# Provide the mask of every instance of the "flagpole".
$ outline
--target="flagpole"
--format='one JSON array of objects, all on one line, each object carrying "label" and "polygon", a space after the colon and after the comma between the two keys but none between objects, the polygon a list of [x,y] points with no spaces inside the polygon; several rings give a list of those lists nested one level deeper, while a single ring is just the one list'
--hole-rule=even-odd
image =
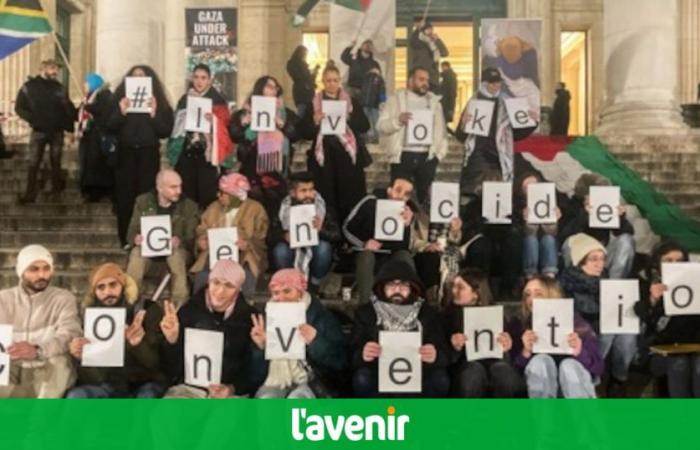
[{"label": "flagpole", "polygon": [[47,10],[44,6],[42,0],[39,0],[39,3],[42,9],[46,14],[47,20],[51,28],[51,35],[55,44],[57,47],[62,60],[64,61],[65,66],[68,71],[70,79],[73,81],[82,97],[84,97],[85,93],[82,84],[78,80],[73,72],[72,67],[69,61],[64,49],[57,37],[55,30],[55,25],[52,21],[48,14]]},{"label": "flagpole", "polygon": [[425,8],[424,11],[422,19],[422,22],[425,22],[431,5],[432,4],[432,0],[428,0]]},{"label": "flagpole", "polygon": [[366,10],[363,15],[363,18],[358,28],[355,36],[353,40],[353,41],[357,41],[365,24],[368,17],[368,14]]}]

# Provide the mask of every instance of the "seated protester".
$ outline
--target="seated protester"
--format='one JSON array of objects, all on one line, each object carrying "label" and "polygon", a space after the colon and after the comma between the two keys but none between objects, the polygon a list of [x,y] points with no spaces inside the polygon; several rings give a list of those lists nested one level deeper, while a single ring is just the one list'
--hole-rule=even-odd
[{"label": "seated protester", "polygon": [[9,386],[0,386],[0,398],[61,398],[67,389],[72,386],[75,380],[75,371],[68,353],[68,344],[71,339],[81,334],[76,298],[70,292],[50,285],[54,274],[53,257],[47,249],[38,245],[30,245],[23,248],[17,256],[16,271],[20,281],[18,286],[0,290],[0,324],[13,325],[13,342],[6,350],[10,357],[9,376]]},{"label": "seated protester", "polygon": [[251,129],[252,109],[250,97],[245,103],[242,108],[233,114],[230,122],[229,131],[232,141],[237,144],[237,158],[240,163],[240,173],[246,176],[251,184],[250,196],[264,205],[269,217],[273,217],[277,214],[281,200],[286,194],[285,178],[292,162],[292,144],[300,138],[299,120],[296,114],[284,105],[282,87],[274,77],[264,76],[255,81],[252,95],[277,98],[276,130],[268,132],[256,132]]},{"label": "seated protester", "polygon": [[353,388],[356,395],[360,397],[376,397],[382,395],[378,391],[378,359],[383,351],[379,343],[379,331],[403,332],[421,331],[423,344],[419,350],[422,363],[422,397],[445,397],[449,390],[449,376],[446,369],[448,362],[448,350],[439,314],[436,309],[426,303],[423,297],[423,285],[411,265],[403,261],[389,260],[382,268],[376,279],[371,303],[361,305],[355,315],[355,325],[353,331],[354,364]]},{"label": "seated protester", "polygon": [[[168,142],[167,156],[172,167],[176,170],[183,180],[183,194],[198,204],[202,210],[217,199],[217,180],[222,169],[230,169],[235,161],[234,149],[228,131],[230,115],[227,101],[212,84],[213,80],[210,67],[206,64],[200,63],[192,69],[190,87],[177,103],[175,126],[171,137]],[[185,126],[187,111],[187,105],[189,97],[210,99],[212,103],[212,110],[208,118],[211,122],[211,129],[208,133],[186,131]]]},{"label": "seated protester", "polygon": [[[663,295],[667,290],[661,279],[661,264],[684,262],[689,261],[687,249],[674,242],[668,241],[661,243],[655,248],[649,265],[640,278],[640,287],[641,299],[633,308],[642,321],[645,338],[650,345],[700,344],[700,316],[694,315],[667,316],[664,312]],[[700,353],[680,353],[663,356],[655,353],[651,357],[651,372],[656,375],[665,375],[669,396],[673,398],[700,398]]]},{"label": "seated protester", "polygon": [[90,278],[90,292],[86,295],[82,309],[93,307],[126,308],[126,330],[125,363],[123,367],[85,367],[80,364],[84,346],[90,343],[86,337],[76,337],[71,340],[69,349],[78,366],[78,380],[76,386],[67,393],[66,398],[160,398],[167,388],[167,379],[161,368],[159,352],[163,341],[163,336],[159,327],[163,314],[161,309],[155,302],[147,301],[140,302],[135,282],[117,265],[112,263],[105,263],[93,269]]},{"label": "seated protester", "polygon": [[[411,251],[418,245],[419,223],[414,218],[414,211],[418,208],[410,201],[415,184],[409,174],[395,172],[390,186],[384,191],[378,189],[372,194],[365,196],[353,209],[343,225],[343,235],[358,253],[356,259],[356,279],[360,302],[365,303],[369,302],[374,281],[374,272],[381,269],[382,265],[391,260],[401,260],[414,267]],[[376,207],[379,199],[396,200],[406,202],[402,216],[405,225],[403,242],[387,241],[381,242],[374,239]]]},{"label": "seated protester", "polygon": [[[207,288],[194,295],[192,299],[178,310],[169,302],[165,302],[165,314],[160,324],[165,340],[162,350],[165,366],[176,385],[171,387],[164,396],[168,398],[226,398],[234,396],[252,395],[258,387],[259,381],[255,375],[262,371],[252,361],[253,343],[250,336],[252,322],[251,318],[255,311],[245,300],[240,290],[245,280],[245,272],[239,264],[230,260],[219,260],[209,273],[209,283]],[[187,327],[224,333],[221,384],[212,385],[205,389],[184,384],[184,332]]]},{"label": "seated protester", "polygon": [[[314,179],[310,173],[304,172],[295,174],[290,177],[290,188],[289,195],[283,200],[278,213],[273,220],[272,229],[270,235],[272,249],[272,261],[275,269],[295,268],[303,272],[310,280],[310,291],[316,294],[322,279],[330,272],[333,255],[333,243],[340,241],[340,230],[332,211],[327,211],[325,200],[315,189]],[[290,220],[291,208],[298,205],[314,205],[317,215],[313,225],[319,232],[319,244],[313,247],[306,247],[294,249],[290,248]]]},{"label": "seated protester", "polygon": [[[266,379],[256,394],[256,398],[314,398],[318,395],[314,389],[334,372],[345,369],[348,363],[345,340],[339,323],[333,315],[322,306],[321,302],[307,291],[306,275],[296,269],[282,269],[274,274],[269,283],[271,297],[269,302],[300,302],[305,305],[307,322],[299,326],[298,330],[306,345],[306,360],[271,360],[266,363]],[[258,358],[264,359],[263,353],[266,342],[266,333],[265,320],[262,315],[254,315],[251,337],[259,350]]]},{"label": "seated protester", "polygon": [[624,279],[630,275],[635,255],[634,230],[630,222],[626,219],[624,207],[620,206],[620,229],[589,228],[589,211],[590,207],[589,190],[591,186],[609,186],[610,182],[598,174],[584,174],[577,181],[574,189],[574,193],[563,213],[562,217],[559,222],[560,226],[558,240],[561,244],[562,255],[566,266],[571,265],[570,246],[567,240],[572,236],[579,233],[584,233],[596,239],[606,248],[607,256],[606,268],[609,274],[610,279]]},{"label": "seated protester", "polygon": [[624,384],[628,377],[629,367],[637,352],[637,335],[623,334],[600,334],[600,281],[608,277],[605,269],[606,257],[606,251],[602,244],[586,234],[581,233],[570,237],[571,256],[574,265],[565,269],[560,276],[560,283],[565,294],[574,299],[575,311],[591,324],[595,332],[599,334],[600,352],[604,360],[611,353],[611,377],[607,390],[607,397],[625,397],[625,391]]},{"label": "seated protester", "polygon": [[596,398],[594,380],[602,374],[604,367],[595,333],[590,325],[578,313],[574,312],[574,332],[569,335],[568,343],[573,351],[572,355],[533,354],[533,347],[538,338],[537,334],[532,330],[532,303],[534,299],[559,299],[563,297],[559,284],[554,278],[538,275],[529,280],[523,289],[520,314],[506,325],[506,329],[513,339],[510,355],[515,366],[525,374],[529,398],[555,398],[560,394],[566,398]]},{"label": "seated protester", "polygon": [[267,271],[267,252],[266,237],[268,232],[269,220],[264,208],[259,202],[248,197],[250,185],[244,175],[233,173],[220,178],[218,184],[219,188],[218,199],[208,206],[202,215],[200,224],[196,228],[197,259],[190,269],[190,273],[195,274],[193,293],[197,292],[207,284],[209,265],[209,253],[208,230],[218,228],[226,228],[233,227],[237,228],[238,238],[239,260],[246,273],[246,280],[242,288],[243,295],[250,296],[255,292],[258,278]]},{"label": "seated protester", "polygon": [[172,255],[164,257],[166,263],[172,275],[171,286],[172,300],[177,306],[181,305],[188,299],[189,293],[187,274],[187,269],[194,247],[195,230],[199,220],[199,210],[196,203],[189,199],[182,197],[182,182],[180,177],[175,171],[168,169],[162,169],[156,177],[156,192],[151,192],[141,195],[137,198],[128,231],[128,242],[133,244],[128,261],[127,272],[135,281],[140,292],[144,276],[148,271],[152,260],[141,255],[141,246],[145,238],[141,233],[141,218],[145,216],[166,215],[171,216],[172,236]]},{"label": "seated protester", "polygon": [[464,333],[464,308],[479,306],[488,306],[493,301],[487,279],[480,270],[467,268],[461,271],[454,279],[452,285],[453,302],[446,306],[442,314],[443,324],[451,345],[448,353],[450,362],[448,369],[451,380],[451,391],[454,396],[464,398],[510,398],[524,396],[526,390],[522,376],[509,361],[508,354],[512,346],[511,336],[506,332],[501,333],[497,339],[504,352],[504,358],[470,361],[466,361],[465,346],[468,338]]},{"label": "seated protester", "polygon": [[[529,216],[527,193],[529,184],[545,182],[538,172],[525,172],[522,177],[516,180],[513,198],[513,218],[514,226],[522,231],[522,249],[523,257],[522,261],[524,276],[528,279],[539,273],[555,278],[558,270],[557,224],[528,224],[528,214]],[[561,219],[561,211],[557,205],[556,211],[557,217]],[[557,199],[564,195],[556,191]]]}]

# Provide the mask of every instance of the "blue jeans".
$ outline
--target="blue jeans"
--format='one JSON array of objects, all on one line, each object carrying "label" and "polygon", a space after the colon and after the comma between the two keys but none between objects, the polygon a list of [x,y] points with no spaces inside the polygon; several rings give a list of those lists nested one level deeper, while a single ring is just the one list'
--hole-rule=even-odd
[{"label": "blue jeans", "polygon": [[523,237],[523,271],[526,276],[530,277],[538,273],[541,267],[541,273],[557,275],[558,270],[558,249],[556,239],[553,235],[543,234],[540,238],[535,234],[530,234]]},{"label": "blue jeans", "polygon": [[[312,258],[309,268],[309,272],[310,284],[317,287],[330,270],[333,253],[333,247],[328,241],[319,240],[319,244],[312,249]],[[290,248],[289,244],[283,241],[278,243],[274,248],[272,252],[272,259],[276,270],[287,268],[293,268],[295,259],[295,250]]]},{"label": "blue jeans", "polygon": [[376,140],[378,137],[378,133],[376,128],[376,124],[378,120],[379,110],[378,108],[364,107],[364,112],[368,120],[370,125],[370,129],[368,132],[368,137],[373,140]]},{"label": "blue jeans", "polygon": [[129,392],[121,387],[117,387],[108,383],[104,383],[97,385],[84,385],[76,387],[68,391],[65,397],[69,399],[112,398],[124,398],[133,397],[141,399],[160,398],[166,390],[166,386],[161,383],[155,382],[148,382],[141,385]]},{"label": "blue jeans", "polygon": [[619,381],[627,381],[629,368],[637,352],[637,335],[627,334],[601,334],[599,337],[599,344],[602,357],[605,359],[610,352],[611,354],[610,359],[611,369],[611,373],[614,378]]},{"label": "blue jeans", "polygon": [[553,357],[547,354],[538,354],[532,357],[525,368],[525,374],[529,398],[557,398],[560,391],[564,398],[596,398],[595,387],[590,373],[577,359],[570,357],[563,359],[558,366]]}]

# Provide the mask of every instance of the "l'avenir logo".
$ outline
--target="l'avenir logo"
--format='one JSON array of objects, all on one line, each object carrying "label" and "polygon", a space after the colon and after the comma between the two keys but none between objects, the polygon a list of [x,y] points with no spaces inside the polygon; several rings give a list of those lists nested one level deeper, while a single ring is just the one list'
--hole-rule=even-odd
[{"label": "l'avenir logo", "polygon": [[394,406],[389,406],[385,415],[370,415],[365,417],[357,415],[344,416],[340,415],[322,415],[314,414],[305,408],[291,408],[291,428],[292,438],[296,441],[322,441],[327,440],[338,441],[344,438],[350,441],[404,441],[405,437],[406,426],[410,423],[410,417],[406,415],[397,415]]}]

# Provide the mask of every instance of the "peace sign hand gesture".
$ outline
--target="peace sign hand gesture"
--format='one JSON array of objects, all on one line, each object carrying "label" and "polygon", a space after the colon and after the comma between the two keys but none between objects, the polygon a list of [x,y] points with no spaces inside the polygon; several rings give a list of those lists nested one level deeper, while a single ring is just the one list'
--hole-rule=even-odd
[{"label": "peace sign hand gesture", "polygon": [[250,316],[253,323],[250,334],[252,340],[261,350],[265,348],[266,336],[265,322],[264,317],[260,314],[254,314]]},{"label": "peace sign hand gesture", "polygon": [[131,325],[126,329],[126,339],[132,347],[137,347],[142,341],[145,336],[145,331],[143,327],[143,321],[146,314],[146,310],[140,310],[135,316],[133,320]]},{"label": "peace sign hand gesture", "polygon": [[179,336],[179,321],[177,315],[177,310],[171,301],[164,301],[164,315],[160,325],[161,330],[167,341],[171,344],[176,344]]}]

